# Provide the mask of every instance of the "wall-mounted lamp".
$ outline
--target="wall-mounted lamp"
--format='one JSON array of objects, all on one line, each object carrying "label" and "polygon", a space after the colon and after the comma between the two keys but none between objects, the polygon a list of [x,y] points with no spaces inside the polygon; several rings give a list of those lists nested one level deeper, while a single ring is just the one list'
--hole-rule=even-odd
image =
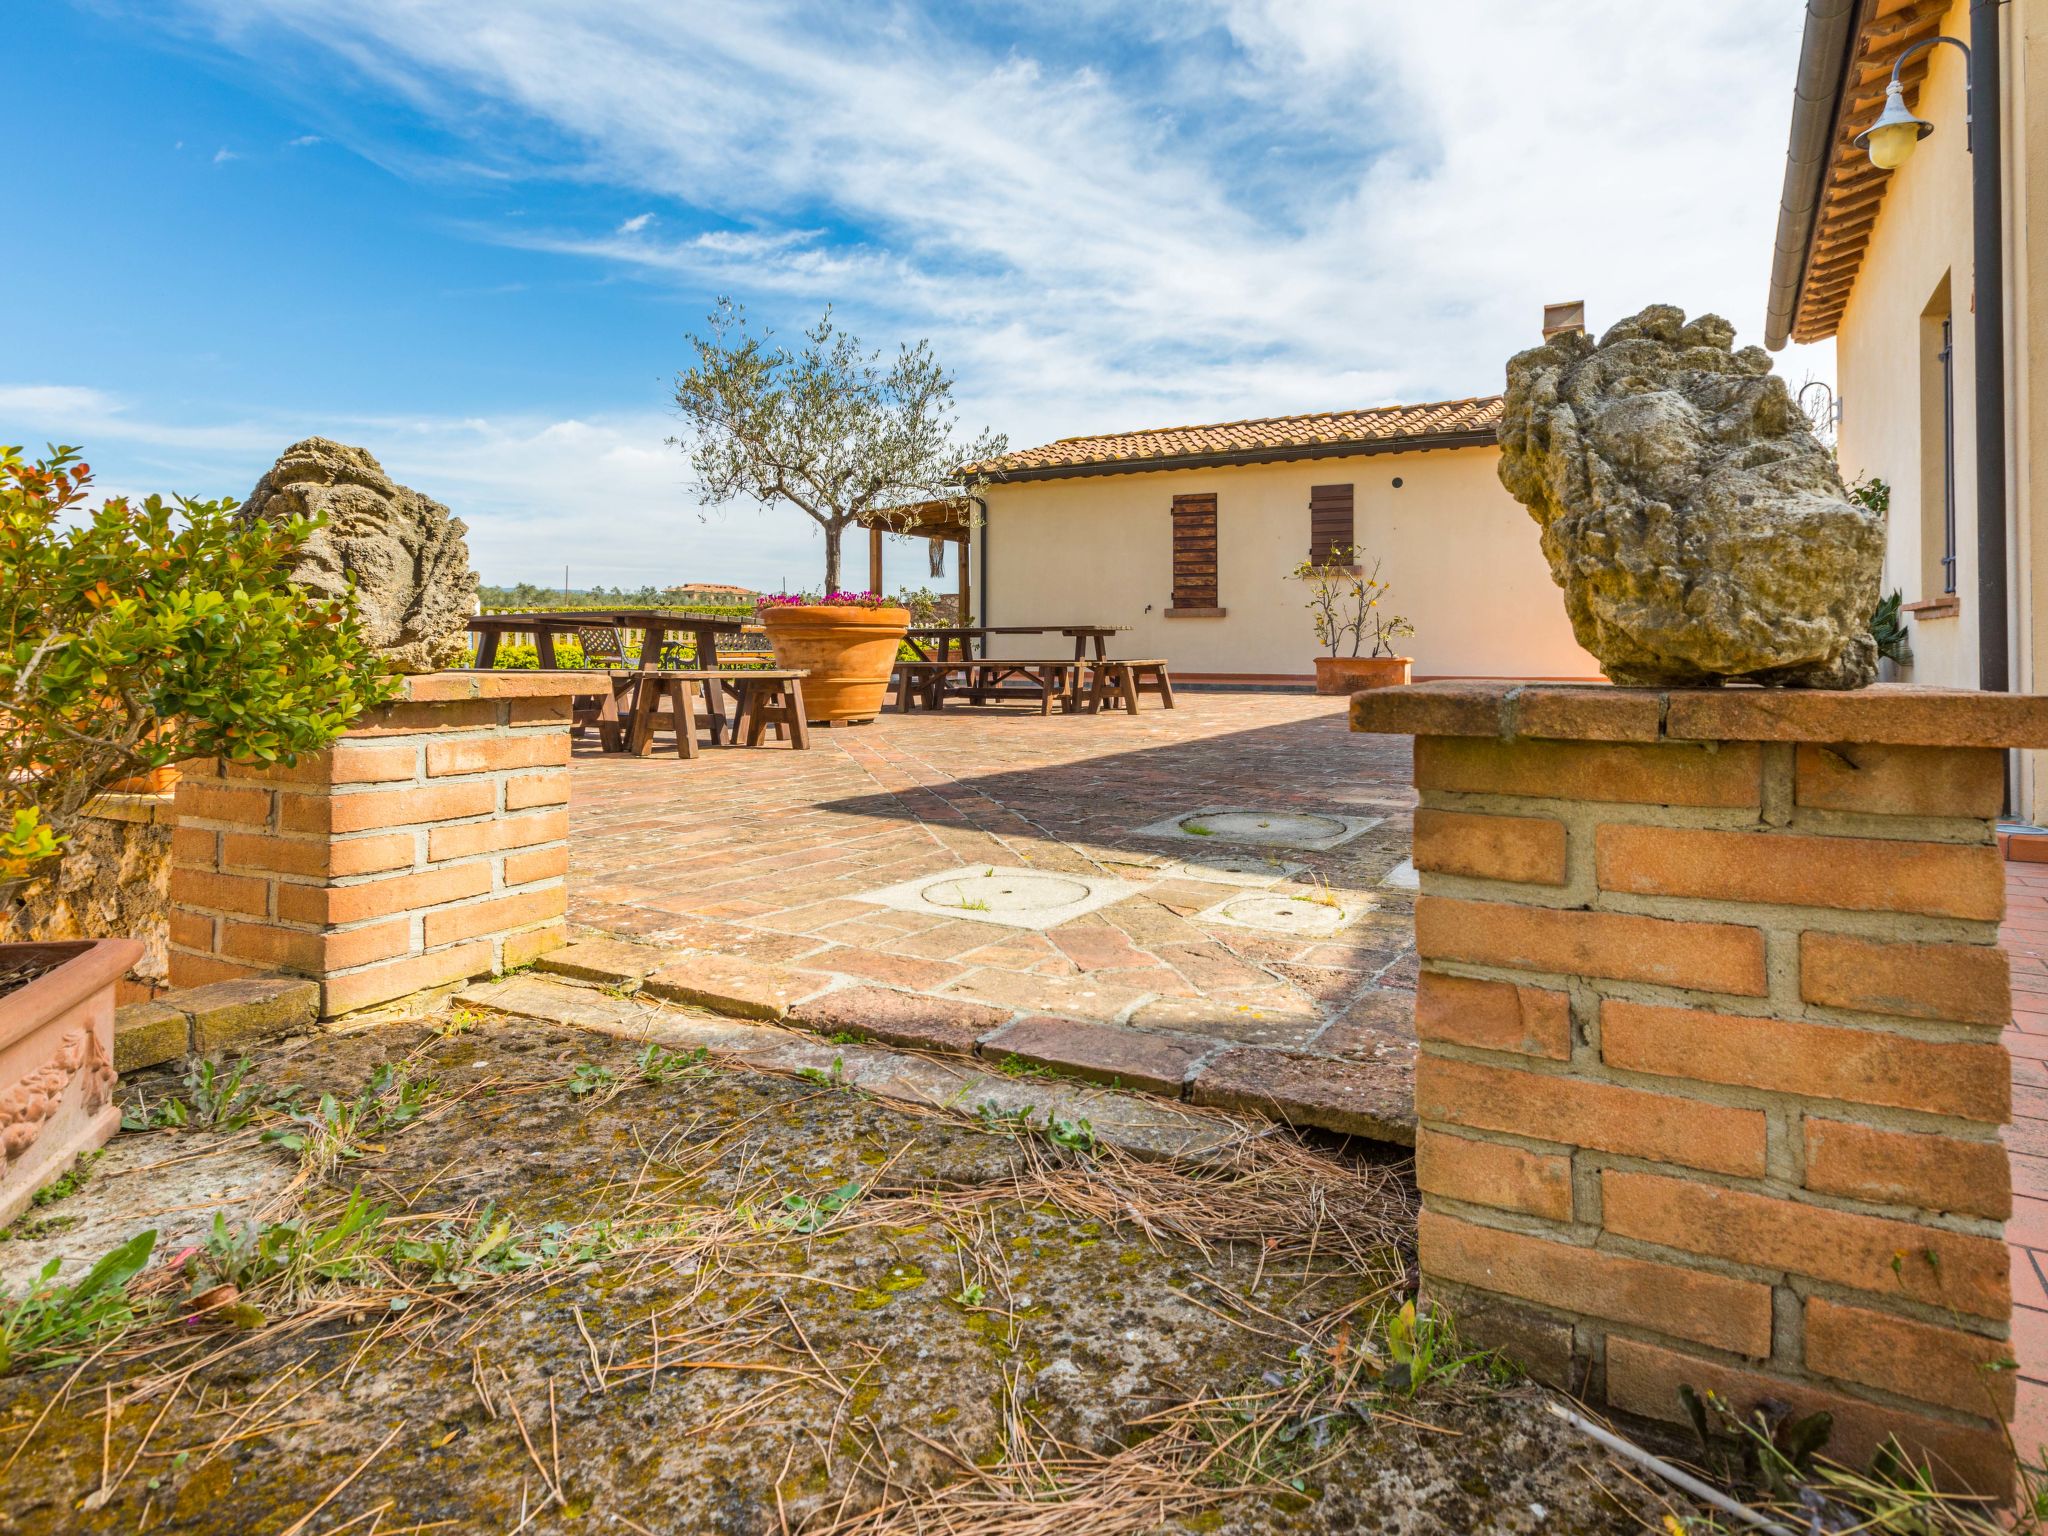
[{"label": "wall-mounted lamp", "polygon": [[1938,35],[1916,44],[1902,52],[1895,62],[1886,89],[1884,106],[1879,117],[1853,140],[1858,147],[1866,150],[1873,165],[1884,170],[1893,170],[1905,164],[1919,141],[1934,132],[1934,124],[1914,115],[1904,104],[1900,74],[1904,64],[1920,53],[1944,42],[1958,48],[1965,57],[1966,145],[1971,128],[1970,73],[1970,48],[1959,39]]}]

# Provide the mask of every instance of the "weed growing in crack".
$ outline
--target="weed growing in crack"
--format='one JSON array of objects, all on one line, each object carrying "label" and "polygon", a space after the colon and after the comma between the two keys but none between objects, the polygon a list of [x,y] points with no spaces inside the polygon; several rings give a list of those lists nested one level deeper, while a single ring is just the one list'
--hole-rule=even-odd
[{"label": "weed growing in crack", "polygon": [[566,1086],[571,1095],[579,1098],[599,1094],[608,1099],[618,1082],[617,1074],[610,1068],[602,1065],[585,1062],[577,1065],[570,1074]]},{"label": "weed growing in crack", "polygon": [[791,1192],[782,1197],[781,1207],[771,1220],[789,1230],[806,1235],[816,1233],[861,1196],[864,1187],[857,1181],[849,1181],[820,1196]]},{"label": "weed growing in crack", "polygon": [[367,1088],[354,1101],[344,1101],[327,1092],[309,1109],[293,1104],[286,1106],[286,1125],[265,1131],[262,1138],[266,1143],[300,1155],[302,1169],[311,1177],[324,1177],[341,1164],[363,1155],[370,1137],[410,1122],[423,1111],[433,1091],[431,1080],[412,1077],[407,1067],[385,1063],[378,1068]]},{"label": "weed growing in crack", "polygon": [[673,1052],[650,1042],[636,1060],[636,1072],[640,1081],[651,1084],[659,1084],[687,1078],[694,1078],[710,1075],[714,1069],[707,1066],[708,1050],[700,1046],[684,1052]]},{"label": "weed growing in crack", "polygon": [[18,1299],[0,1298],[0,1376],[16,1369],[37,1369],[74,1363],[89,1348],[126,1328],[136,1316],[126,1286],[147,1266],[158,1234],[152,1229],[140,1233],[102,1257],[82,1279],[68,1286],[56,1283],[62,1260],[53,1257]]},{"label": "weed growing in crack", "polygon": [[796,1075],[803,1080],[822,1087],[839,1088],[848,1086],[845,1079],[843,1057],[835,1055],[829,1069],[807,1066],[798,1068]]}]

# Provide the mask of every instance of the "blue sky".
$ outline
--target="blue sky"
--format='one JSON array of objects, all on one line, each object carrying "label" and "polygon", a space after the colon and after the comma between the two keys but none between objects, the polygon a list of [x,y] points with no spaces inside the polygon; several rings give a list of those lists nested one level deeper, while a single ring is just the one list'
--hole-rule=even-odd
[{"label": "blue sky", "polygon": [[[684,339],[722,292],[791,333],[826,305],[875,347],[928,336],[954,373],[964,434],[988,424],[1021,446],[1072,433],[1492,393],[1548,300],[1586,298],[1596,328],[1652,300],[1720,311],[1758,340],[1801,14],[1788,0],[1460,0],[1429,6],[1362,0],[955,0],[920,6],[671,0],[28,0],[10,9],[11,89],[0,115],[17,209],[35,210],[42,237],[0,243],[0,441],[84,443],[106,490],[243,496],[284,445],[314,431],[359,443],[466,519],[486,581],[671,582],[816,583],[822,556],[808,522],[792,512],[699,507],[667,397]],[[1832,374],[1824,348],[1782,355],[1790,383]],[[924,580],[922,549],[903,548],[890,579]]]}]

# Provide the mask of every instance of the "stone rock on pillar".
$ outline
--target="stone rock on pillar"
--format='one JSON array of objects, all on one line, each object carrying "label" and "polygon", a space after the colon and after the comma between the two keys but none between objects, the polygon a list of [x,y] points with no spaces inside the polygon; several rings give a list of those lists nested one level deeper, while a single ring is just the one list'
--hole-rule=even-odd
[{"label": "stone rock on pillar", "polygon": [[2012,1193],[1999,1128],[2010,1116],[2009,973],[1998,943],[2005,877],[1993,830],[2003,790],[2002,746],[2048,747],[2048,699],[1884,686],[1848,693],[1435,684],[1355,695],[1353,729],[1415,736],[1418,985],[1416,1102],[1424,1289],[1541,1377],[1626,1413],[1683,1423],[1680,1385],[1717,1392],[1741,1413],[1766,1400],[1835,1415],[1830,1455],[1859,1464],[1893,1432],[1954,1485],[2002,1495],[2010,1489],[2011,1301],[2003,1227]]},{"label": "stone rock on pillar", "polygon": [[521,965],[565,942],[571,697],[610,687],[603,674],[507,671],[434,673],[408,677],[402,699],[363,718],[331,748],[290,768],[191,763],[177,789],[171,880],[170,979],[176,988],[243,976],[286,973],[319,981],[323,1019]]}]

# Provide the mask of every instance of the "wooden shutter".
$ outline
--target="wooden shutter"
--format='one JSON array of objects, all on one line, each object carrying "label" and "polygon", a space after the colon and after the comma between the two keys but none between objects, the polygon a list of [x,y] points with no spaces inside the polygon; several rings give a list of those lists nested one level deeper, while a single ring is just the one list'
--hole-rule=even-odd
[{"label": "wooden shutter", "polygon": [[1310,512],[1311,536],[1309,562],[1322,565],[1333,553],[1350,551],[1354,545],[1354,487],[1350,484],[1312,486],[1310,496]]},{"label": "wooden shutter", "polygon": [[1175,496],[1172,503],[1173,545],[1172,609],[1211,610],[1218,608],[1217,549],[1217,497],[1213,494]]}]

